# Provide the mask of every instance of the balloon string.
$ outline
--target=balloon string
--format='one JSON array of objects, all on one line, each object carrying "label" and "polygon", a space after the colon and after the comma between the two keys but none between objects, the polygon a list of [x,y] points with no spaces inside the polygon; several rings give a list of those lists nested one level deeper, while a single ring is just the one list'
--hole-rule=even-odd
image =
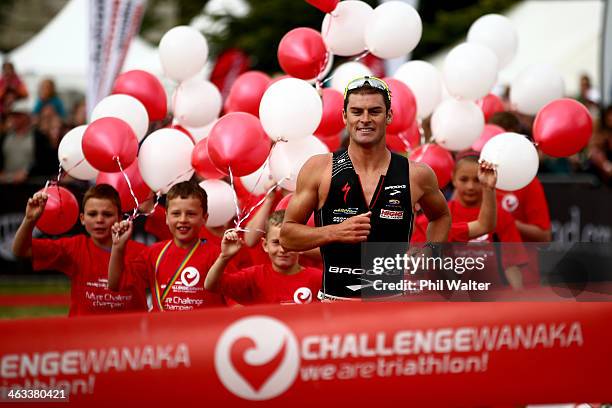
[{"label": "balloon string", "polygon": [[236,212],[236,219],[234,223],[237,230],[240,226],[240,209],[238,205],[238,201],[237,194],[235,190],[235,186],[233,174],[231,167],[232,166],[228,166],[228,170],[230,179],[230,183],[232,190],[232,196]]},{"label": "balloon string", "polygon": [[418,118],[417,121],[418,129],[420,137],[420,141],[421,145],[424,145],[426,142],[425,137],[425,133],[424,129],[422,125],[422,119]]},{"label": "balloon string", "polygon": [[245,215],[236,222],[236,228],[239,228],[241,223],[245,220],[249,218],[249,217],[253,211],[261,206],[269,195],[277,188],[281,185],[282,182],[290,178],[288,177],[283,177],[280,181],[276,182],[275,185],[270,188],[260,200],[245,213]]},{"label": "balloon string", "polygon": [[126,181],[127,184],[131,195],[135,203],[135,207],[132,214],[128,217],[128,221],[132,221],[137,218],[139,205],[140,205],[139,201],[134,192],[129,178],[124,170],[118,157],[114,157],[119,167],[121,173]]},{"label": "balloon string", "polygon": [[426,153],[429,148],[430,148],[431,144],[429,143],[427,144],[425,144],[423,149],[420,153],[415,159],[415,161],[420,162]]}]

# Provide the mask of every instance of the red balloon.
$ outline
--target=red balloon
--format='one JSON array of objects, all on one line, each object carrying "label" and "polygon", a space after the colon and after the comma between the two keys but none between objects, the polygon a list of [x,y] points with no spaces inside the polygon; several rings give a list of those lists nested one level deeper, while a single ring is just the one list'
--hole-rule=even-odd
[{"label": "red balloon", "polygon": [[333,152],[337,150],[341,147],[343,130],[340,132],[334,135],[328,136],[315,134],[315,136],[325,144],[328,148],[330,152]]},{"label": "red balloon", "polygon": [[339,1],[340,0],[306,0],[306,2],[326,13],[329,13],[333,11],[336,7]]},{"label": "red balloon", "polygon": [[480,137],[470,148],[476,151],[480,152],[485,144],[493,137],[499,134],[507,132],[504,129],[497,125],[493,124],[485,124],[482,132]]},{"label": "red balloon", "polygon": [[126,94],[132,96],[140,101],[146,109],[150,120],[155,121],[164,119],[167,114],[167,100],[165,91],[159,80],[153,75],[145,71],[139,70],[132,70],[119,75],[115,81],[112,94]]},{"label": "red balloon", "polygon": [[138,141],[131,128],[127,123],[120,119],[112,117],[105,117],[97,120],[88,125],[82,139],[82,145],[83,153],[88,162],[95,168],[103,172],[116,172],[121,171],[116,159],[119,159],[121,166],[125,169],[136,159],[138,150]]},{"label": "red balloon", "polygon": [[412,92],[408,86],[401,81],[391,78],[385,78],[384,80],[388,85],[391,91],[392,99],[391,107],[393,112],[393,117],[391,123],[387,125],[387,132],[392,133],[399,133],[409,128],[416,118],[416,100]]},{"label": "red balloon", "polygon": [[[108,184],[115,188],[118,192],[120,197],[122,210],[124,213],[133,210],[136,205],[124,176],[121,172],[108,173],[100,172],[96,180],[96,185],[103,184]],[[134,161],[131,165],[124,169],[126,175],[130,181],[131,187],[140,204],[151,197],[152,193],[151,189],[147,186],[142,177],[138,166],[138,162]]]},{"label": "red balloon", "polygon": [[329,136],[334,135],[343,130],[345,126],[343,120],[342,112],[344,99],[342,94],[337,90],[330,88],[324,88],[322,91],[323,112],[321,121],[318,128],[316,129],[315,134]]},{"label": "red balloon", "polygon": [[419,146],[421,137],[419,127],[417,122],[413,121],[412,125],[407,129],[399,134],[387,133],[386,136],[386,143],[388,148],[393,151],[402,153],[415,148]]},{"label": "red balloon", "polygon": [[208,147],[208,138],[204,138],[196,144],[193,150],[191,160],[192,166],[198,175],[199,175],[205,179],[221,179],[227,175],[215,167],[209,156]]},{"label": "red balloon", "polygon": [[477,102],[478,105],[481,109],[483,113],[485,118],[485,122],[489,120],[490,117],[494,114],[498,112],[503,112],[505,109],[502,100],[497,96],[493,94],[488,94]]},{"label": "red balloon", "polygon": [[245,112],[250,113],[258,117],[259,115],[259,105],[264,93],[272,79],[265,73],[258,71],[250,71],[244,73],[237,78],[233,84],[224,105],[224,109],[226,113],[235,112]]},{"label": "red balloon", "polygon": [[280,41],[277,54],[279,63],[282,69],[288,74],[294,77],[306,80],[317,77],[325,67],[328,55],[326,47],[321,35],[319,32],[310,28],[301,27],[289,31]]},{"label": "red balloon", "polygon": [[288,206],[291,199],[293,195],[293,193],[290,193],[288,194],[282,198],[276,206],[274,210],[274,211],[285,210]]},{"label": "red balloon", "polygon": [[48,198],[43,213],[36,225],[43,232],[50,235],[57,235],[62,234],[70,230],[74,225],[77,220],[79,213],[79,206],[75,197],[70,191],[63,187],[52,185],[46,191]]},{"label": "red balloon", "polygon": [[592,118],[587,108],[579,102],[572,99],[562,98],[551,102],[542,108],[538,113],[534,121],[533,130],[534,140],[537,142],[538,146],[544,153],[554,157],[565,157],[570,156],[579,152],[587,145],[592,134]]},{"label": "red balloon", "polygon": [[451,178],[455,163],[451,153],[436,144],[429,143],[419,147],[410,154],[409,159],[418,162],[424,163],[430,166],[433,170],[438,180],[439,187],[442,188],[447,185]]},{"label": "red balloon", "polygon": [[210,159],[217,168],[224,171],[230,167],[234,176],[243,176],[253,173],[264,163],[269,154],[271,146],[271,141],[264,131],[259,119],[252,114],[241,112],[232,112],[220,118],[213,127],[208,137],[208,151]]},{"label": "red balloon", "polygon": [[178,130],[189,136],[193,143],[196,144],[197,142],[194,138],[189,131],[179,124],[173,124],[169,126],[166,127],[168,128]]}]

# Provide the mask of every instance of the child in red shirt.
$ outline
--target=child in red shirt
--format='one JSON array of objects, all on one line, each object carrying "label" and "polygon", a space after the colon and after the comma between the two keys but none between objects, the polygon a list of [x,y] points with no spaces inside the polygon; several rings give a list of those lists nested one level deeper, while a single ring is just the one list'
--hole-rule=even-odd
[{"label": "child in red shirt", "polygon": [[224,235],[221,246],[221,253],[211,268],[206,278],[205,285],[206,289],[222,293],[243,304],[272,303],[270,304],[309,303],[313,301],[321,286],[322,270],[308,267],[303,267],[298,264],[299,252],[286,252],[279,243],[280,231],[285,211],[281,210],[272,213],[265,226],[266,234],[262,240],[262,244],[270,259],[271,263],[259,265],[228,274],[223,273],[226,266],[231,259],[240,249],[243,243],[235,230],[228,230]]},{"label": "child in red shirt", "polygon": [[[478,177],[478,152],[466,152],[458,156],[452,180],[455,191],[453,199],[448,203],[453,223],[462,222],[469,222],[477,219],[483,199],[483,188]],[[502,208],[498,207],[496,225],[493,231],[474,238],[469,242],[491,243],[495,242],[518,243],[523,242],[510,214]],[[502,250],[501,261],[504,275],[510,285],[515,288],[522,288],[522,273],[520,267],[527,263],[527,255],[524,249],[516,245]],[[488,251],[486,266],[486,271],[497,271],[497,259],[494,249],[490,247],[483,247],[477,251]]]},{"label": "child in red shirt", "polygon": [[[476,219],[468,222],[462,221],[461,222],[453,220],[449,231],[448,242],[465,242],[493,231],[496,225],[497,211],[495,188],[497,180],[497,175],[494,165],[484,161],[481,161],[478,167],[478,180],[482,185],[482,202]],[[415,218],[411,243],[425,243],[428,221],[425,215],[422,213]]]},{"label": "child in red shirt", "polygon": [[[14,256],[32,258],[33,270],[44,270],[53,269],[61,271],[71,278],[71,299],[69,316],[135,311],[146,311],[147,307],[144,289],[131,287],[117,293],[107,290],[108,265],[112,241],[111,232],[112,225],[119,220],[121,204],[117,191],[111,185],[101,184],[88,189],[83,199],[83,211],[80,215],[80,219],[89,236],[83,234],[57,239],[32,239],[32,232],[45,207],[48,195],[44,192],[38,192],[28,200],[24,219],[16,234],[13,248]],[[133,241],[127,241],[126,258],[132,259],[147,246]]]},{"label": "child in red shirt", "polygon": [[113,241],[111,257],[108,270],[108,285],[111,290],[120,290],[127,287],[149,287],[153,297],[153,311],[179,311],[216,306],[226,306],[221,296],[204,289],[204,280],[209,269],[219,254],[218,248],[199,238],[200,230],[205,224],[207,217],[207,194],[197,183],[186,181],[174,185],[167,194],[167,212],[166,221],[173,239],[159,242],[144,250],[136,260],[124,259],[125,246],[132,232],[132,222],[124,221],[113,225]]}]

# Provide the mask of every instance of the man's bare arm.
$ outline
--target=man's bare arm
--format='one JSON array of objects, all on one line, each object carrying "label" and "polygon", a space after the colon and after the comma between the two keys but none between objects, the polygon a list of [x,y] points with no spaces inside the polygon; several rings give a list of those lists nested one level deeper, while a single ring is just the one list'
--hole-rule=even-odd
[{"label": "man's bare arm", "polygon": [[319,188],[323,179],[328,171],[331,178],[331,154],[313,156],[307,161],[299,173],[296,190],[286,211],[280,237],[281,244],[287,251],[305,251],[334,242],[357,243],[366,241],[370,231],[370,212],[352,217],[339,224],[330,225],[316,228],[305,225],[310,215],[319,207]]},{"label": "man's bare arm", "polygon": [[412,169],[415,174],[411,178],[422,193],[421,197],[417,200],[419,204],[429,221],[427,232],[427,238],[428,242],[447,242],[451,223],[451,218],[446,200],[439,188],[435,173],[428,166],[418,163],[414,163]]}]

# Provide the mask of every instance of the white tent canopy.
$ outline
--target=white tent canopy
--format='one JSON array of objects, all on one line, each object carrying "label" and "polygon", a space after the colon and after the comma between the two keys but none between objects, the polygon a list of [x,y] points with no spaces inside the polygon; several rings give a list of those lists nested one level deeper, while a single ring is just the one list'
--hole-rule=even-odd
[{"label": "white tent canopy", "polygon": [[[500,71],[498,79],[499,84],[509,84],[524,68],[536,63],[548,63],[558,69],[565,81],[566,93],[569,97],[578,93],[579,78],[581,74],[588,74],[594,86],[600,82],[600,49],[604,8],[604,2],[600,0],[565,0],[561,1],[543,0],[527,0],[513,7],[506,15],[511,21],[519,36],[519,42],[517,54],[509,66]],[[442,70],[445,56],[451,49],[447,49],[427,60]]]},{"label": "white tent canopy", "polygon": [[[22,77],[28,86],[31,96],[35,96],[37,83],[42,77],[50,77],[54,79],[58,88],[65,91],[70,90],[85,92],[87,80],[89,19],[88,0],[70,0],[64,8],[36,35],[26,43],[17,48],[8,55],[8,59],[14,63],[17,71]],[[157,49],[139,38],[135,38],[132,42],[124,64],[123,70],[142,69],[159,76],[163,75]]]}]

